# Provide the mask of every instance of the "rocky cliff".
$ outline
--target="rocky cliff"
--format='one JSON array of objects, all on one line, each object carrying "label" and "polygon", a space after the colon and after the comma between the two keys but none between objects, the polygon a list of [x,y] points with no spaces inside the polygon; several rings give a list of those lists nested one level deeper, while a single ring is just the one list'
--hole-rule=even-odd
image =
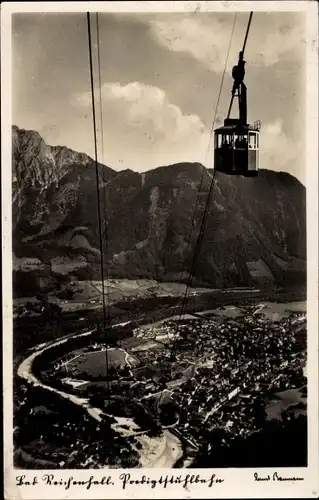
[{"label": "rocky cliff", "polygon": [[[13,244],[15,273],[38,273],[58,280],[74,277],[81,279],[100,277],[99,227],[95,162],[88,156],[63,147],[47,145],[37,132],[23,130],[13,126],[12,168],[13,174]],[[306,211],[305,188],[298,180],[286,173],[261,170],[258,178],[233,177],[217,174],[203,243],[196,268],[196,279],[218,287],[251,284],[262,281],[274,281],[281,284],[295,283],[305,280],[306,238]],[[166,280],[179,280],[182,272],[189,268],[207,197],[212,173],[199,164],[183,163],[159,168],[140,174],[129,170],[117,172],[106,166],[98,165],[101,207],[101,227],[104,247],[103,254],[110,274],[115,277],[149,277]],[[193,216],[197,200],[197,209],[194,221]],[[202,177],[202,188],[198,194]]]}]

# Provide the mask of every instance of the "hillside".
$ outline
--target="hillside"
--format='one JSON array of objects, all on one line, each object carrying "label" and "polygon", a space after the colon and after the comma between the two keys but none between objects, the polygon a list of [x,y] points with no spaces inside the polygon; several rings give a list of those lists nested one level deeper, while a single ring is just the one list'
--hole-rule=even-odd
[{"label": "hillside", "polygon": [[[58,283],[72,279],[100,279],[100,258],[95,166],[92,158],[64,147],[47,145],[38,133],[13,127],[12,169],[13,173],[13,226],[14,282],[16,295],[22,295],[27,287],[55,287]],[[217,173],[214,193],[196,273],[197,280],[218,287],[245,285],[271,281],[283,285],[305,282],[306,256],[306,195],[304,186],[291,175],[262,169],[258,178],[230,177]],[[188,269],[205,205],[212,173],[204,168],[203,183],[191,239],[192,243],[188,248],[189,234],[203,169],[200,164],[181,163],[155,169],[142,174],[129,170],[118,172],[99,164],[102,223],[103,235],[108,234],[108,244],[104,256],[111,276],[122,278],[145,277],[169,281],[179,280],[182,271]]]}]

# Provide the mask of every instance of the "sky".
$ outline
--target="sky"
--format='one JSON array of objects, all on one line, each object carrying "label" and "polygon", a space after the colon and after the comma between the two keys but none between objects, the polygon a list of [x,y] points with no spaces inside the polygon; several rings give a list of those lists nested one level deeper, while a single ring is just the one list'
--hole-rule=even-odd
[{"label": "sky", "polygon": [[[231,69],[237,63],[238,53],[242,46],[249,14],[245,12],[233,13],[193,12],[192,13],[124,14],[98,13],[101,88],[99,82],[97,58],[96,16],[92,14],[91,19],[99,160],[115,170],[130,169],[141,172],[178,162],[199,161],[209,168],[213,166],[213,143],[209,141],[220,88],[221,93],[214,127],[221,125],[227,112],[232,84]],[[49,145],[63,145],[94,157],[94,146],[86,13],[16,13],[12,17],[12,122],[19,127],[38,131]],[[305,183],[306,168],[303,149],[305,122],[305,20],[303,12],[256,12],[253,16],[245,52],[246,68],[245,82],[248,90],[248,121],[261,120],[260,168],[287,171]],[[222,88],[221,84],[233,25],[234,29]],[[232,112],[236,118],[236,102]]]}]

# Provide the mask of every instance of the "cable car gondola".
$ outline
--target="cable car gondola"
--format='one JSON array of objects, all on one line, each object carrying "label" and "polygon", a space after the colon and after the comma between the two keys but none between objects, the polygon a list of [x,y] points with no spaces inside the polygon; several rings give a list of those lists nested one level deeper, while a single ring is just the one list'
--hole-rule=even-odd
[{"label": "cable car gondola", "polygon": [[[224,121],[224,126],[215,129],[214,134],[215,138],[214,149],[214,167],[216,171],[230,175],[241,175],[247,177],[253,177],[258,175],[259,161],[259,143],[260,121],[255,122],[253,126],[247,123],[247,89],[244,82],[245,70],[244,52],[252,15],[251,12],[248,24],[243,49],[239,54],[238,65],[233,67],[232,76],[234,80],[231,99],[227,117]],[[239,119],[230,118],[234,97],[238,97],[239,113]]]}]

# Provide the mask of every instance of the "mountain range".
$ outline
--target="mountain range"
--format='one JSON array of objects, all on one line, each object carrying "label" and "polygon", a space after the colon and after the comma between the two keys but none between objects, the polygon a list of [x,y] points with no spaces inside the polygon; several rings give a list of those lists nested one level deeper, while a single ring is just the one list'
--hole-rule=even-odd
[{"label": "mountain range", "polygon": [[[101,279],[101,242],[103,247],[103,262],[108,275],[117,278],[149,278],[165,281],[187,279],[212,177],[212,171],[197,163],[182,163],[161,167],[142,173],[126,170],[118,172],[107,166],[98,164],[86,154],[76,152],[63,146],[48,146],[38,132],[12,127],[12,199],[14,284],[16,295],[23,295],[27,289],[38,287],[48,289],[70,280]],[[233,177],[217,173],[203,240],[194,274],[196,282],[216,287],[225,287],[275,283],[283,286],[304,283],[306,278],[306,191],[304,186],[290,174],[261,169],[257,178]],[[98,215],[98,197],[100,201],[100,219]],[[99,189],[95,179],[98,171]]]}]

